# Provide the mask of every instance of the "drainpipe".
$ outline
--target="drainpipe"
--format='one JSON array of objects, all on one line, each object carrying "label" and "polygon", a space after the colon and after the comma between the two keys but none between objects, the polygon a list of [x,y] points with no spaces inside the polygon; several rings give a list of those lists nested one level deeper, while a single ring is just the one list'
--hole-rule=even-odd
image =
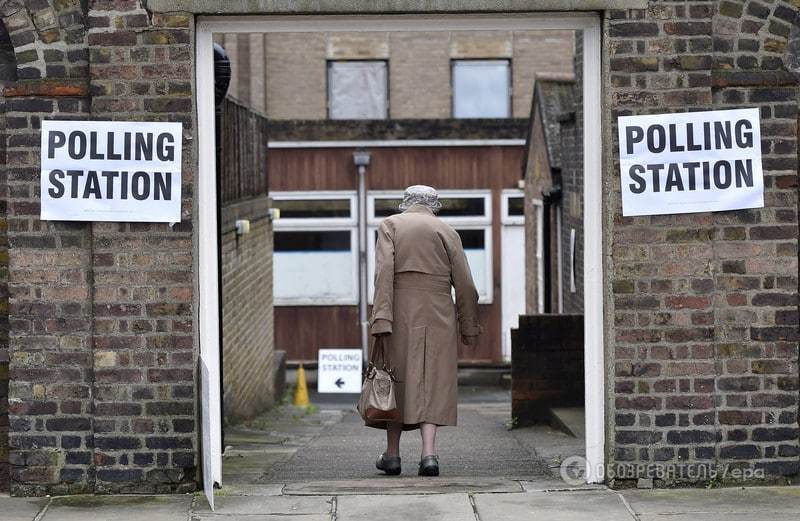
[{"label": "drainpipe", "polygon": [[359,259],[359,320],[361,336],[362,364],[368,359],[368,324],[367,313],[368,295],[367,266],[367,251],[366,200],[366,171],[370,161],[370,153],[358,148],[353,154],[354,163],[357,169],[358,181],[358,237]]}]

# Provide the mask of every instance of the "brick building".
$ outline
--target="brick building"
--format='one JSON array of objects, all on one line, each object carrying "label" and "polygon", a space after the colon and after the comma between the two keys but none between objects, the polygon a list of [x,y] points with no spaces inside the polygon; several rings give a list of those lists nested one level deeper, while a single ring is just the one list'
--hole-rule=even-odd
[{"label": "brick building", "polygon": [[522,164],[526,196],[532,203],[525,205],[526,237],[526,275],[527,313],[581,313],[583,308],[581,296],[582,228],[582,166],[580,162],[581,139],[575,136],[575,118],[579,108],[575,100],[579,90],[574,81],[557,81],[541,79],[536,84],[525,156]]},{"label": "brick building", "polygon": [[388,82],[387,119],[448,119],[453,117],[453,69],[463,61],[480,60],[510,62],[511,118],[524,118],[528,115],[536,74],[572,75],[573,36],[571,31],[495,31],[465,32],[451,31],[403,33],[384,31],[359,33],[217,34],[214,40],[225,48],[231,58],[233,70],[230,95],[263,112],[272,120],[321,120],[330,118],[329,93],[331,68],[342,62],[376,62],[384,66]]},{"label": "brick building", "polygon": [[[445,207],[441,215],[461,233],[480,295],[481,318],[486,334],[478,348],[461,347],[461,364],[496,364],[510,361],[510,330],[517,325],[516,317],[524,311],[524,291],[514,281],[524,277],[524,235],[521,224],[522,192],[518,188],[518,167],[524,136],[524,120],[529,111],[536,76],[572,78],[574,31],[482,31],[384,32],[245,34],[214,34],[214,41],[224,47],[232,62],[231,96],[266,113],[270,120],[270,192],[274,205],[285,213],[276,224],[275,277],[276,296],[275,331],[278,348],[286,350],[289,360],[315,364],[319,347],[359,347],[362,342],[359,325],[357,262],[359,243],[357,215],[358,179],[351,158],[357,148],[373,157],[366,173],[368,281],[373,278],[372,251],[378,220],[394,211],[405,185],[430,183],[440,191]],[[335,216],[328,207],[343,206]],[[371,287],[366,299],[372,303]],[[297,324],[314,324],[307,329]]]},{"label": "brick building", "polygon": [[[0,5],[0,15],[14,50],[16,77],[4,87],[5,160],[3,173],[8,245],[9,459],[13,494],[100,492],[186,491],[197,489],[200,464],[200,395],[198,361],[203,352],[199,262],[201,225],[209,212],[199,206],[209,180],[199,177],[207,152],[198,145],[198,99],[209,87],[195,82],[195,36],[207,43],[200,15],[348,14],[339,2],[278,3],[234,0],[217,5],[189,0],[8,1]],[[584,294],[585,312],[601,313],[602,354],[590,368],[602,368],[598,414],[604,433],[592,446],[606,462],[699,464],[763,470],[766,480],[797,474],[800,460],[798,424],[797,195],[798,5],[785,0],[586,0],[579,7],[597,13],[601,67],[585,69],[598,76],[592,96],[601,93],[602,180],[584,176],[585,185],[602,186],[602,236],[586,237],[585,248],[603,245],[599,264],[583,266],[586,279],[602,273],[602,310]],[[179,225],[43,222],[39,220],[39,125],[43,117],[82,119],[136,119],[184,122],[183,215]],[[757,210],[628,218],[620,214],[616,116],[747,106],[760,108],[766,207]],[[531,10],[575,10],[576,2],[555,0],[533,3],[473,1],[457,9],[479,12],[515,11],[503,23],[516,24]],[[404,3],[429,14],[454,14],[451,1]],[[360,12],[375,14],[398,12],[391,2],[369,2]],[[583,127],[598,125],[585,90]],[[601,168],[585,157],[585,168]]]}]

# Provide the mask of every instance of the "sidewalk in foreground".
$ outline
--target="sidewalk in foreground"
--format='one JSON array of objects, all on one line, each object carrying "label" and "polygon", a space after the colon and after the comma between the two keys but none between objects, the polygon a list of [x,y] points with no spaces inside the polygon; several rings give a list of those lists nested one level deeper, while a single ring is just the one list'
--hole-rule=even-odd
[{"label": "sidewalk in foreground", "polygon": [[567,520],[619,521],[630,520],[697,521],[796,520],[800,509],[800,487],[647,490],[613,491],[605,488],[559,489],[556,481],[548,483],[493,480],[442,480],[410,477],[392,480],[392,490],[384,490],[384,480],[357,480],[346,482],[303,483],[241,488],[216,497],[216,512],[210,512],[203,496],[79,496],[37,499],[0,497],[0,517],[5,521],[197,521],[266,521],[290,518],[297,521],[348,520],[478,521]]}]

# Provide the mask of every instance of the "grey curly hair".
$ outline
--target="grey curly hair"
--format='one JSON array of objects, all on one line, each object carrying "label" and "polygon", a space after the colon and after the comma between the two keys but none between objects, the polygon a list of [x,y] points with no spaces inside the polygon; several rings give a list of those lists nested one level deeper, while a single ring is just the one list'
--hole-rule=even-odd
[{"label": "grey curly hair", "polygon": [[399,206],[400,211],[405,211],[413,205],[417,204],[425,206],[435,213],[441,209],[442,205],[438,197],[438,192],[432,187],[424,185],[413,185],[405,189],[403,200]]}]

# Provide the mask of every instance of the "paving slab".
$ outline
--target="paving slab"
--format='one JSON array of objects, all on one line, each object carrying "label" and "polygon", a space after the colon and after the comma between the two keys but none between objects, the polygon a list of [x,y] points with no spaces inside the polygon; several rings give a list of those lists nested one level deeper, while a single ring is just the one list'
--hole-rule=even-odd
[{"label": "paving slab", "polygon": [[337,480],[288,483],[283,489],[283,495],[367,495],[380,494],[384,495],[399,494],[429,494],[522,492],[522,488],[518,482],[513,480],[476,478],[409,477],[405,478],[385,477],[374,479],[352,480]]},{"label": "paving slab", "polygon": [[236,483],[228,484],[226,483],[222,488],[215,491],[215,497],[230,496],[270,496],[281,495],[284,487],[284,484],[242,484]]},{"label": "paving slab", "polygon": [[267,444],[268,445],[281,444],[289,441],[290,437],[286,435],[272,434],[266,433],[262,430],[237,428],[228,428],[225,432],[225,439],[226,445],[235,445],[239,447],[250,444],[258,446]]},{"label": "paving slab", "polygon": [[[637,516],[640,521],[764,521],[765,518],[755,513],[694,513],[690,514],[664,514],[642,515]],[[799,514],[794,512],[793,514],[769,514],[769,521],[797,521]]]},{"label": "paving slab", "polygon": [[520,485],[525,492],[545,492],[568,491],[603,490],[608,490],[607,486],[600,484],[594,484],[572,485],[566,484],[563,480],[556,478],[543,478],[531,481],[519,481]]},{"label": "paving slab", "polygon": [[627,490],[622,492],[634,511],[641,515],[710,514],[756,514],[776,519],[772,514],[792,514],[796,520],[800,515],[800,486],[790,487],[762,487],[740,488],[700,489]]},{"label": "paving slab", "polygon": [[229,454],[223,457],[223,482],[233,484],[259,484],[264,482],[273,466],[291,458],[297,449],[279,446],[273,451],[256,451],[244,453],[242,452]]},{"label": "paving slab", "polygon": [[[222,496],[215,498],[215,509],[214,514],[221,515],[277,515],[328,514],[332,513],[332,498],[321,496],[308,497],[294,496]],[[198,500],[193,514],[211,514],[208,504],[205,500]]]},{"label": "paving slab", "polygon": [[188,495],[172,496],[70,496],[53,498],[42,520],[48,521],[186,521],[192,502],[192,496]]},{"label": "paving slab", "polygon": [[330,521],[333,516],[332,514],[311,514],[307,515],[303,514],[298,515],[294,515],[288,518],[284,514],[267,514],[262,516],[249,514],[245,514],[239,515],[235,514],[231,515],[207,514],[192,514],[191,521],[287,521],[289,518],[292,521]]},{"label": "paving slab", "polygon": [[40,510],[50,501],[46,498],[21,498],[4,496],[0,496],[0,511],[2,514],[0,517],[4,521],[29,521],[33,520]]},{"label": "paving slab", "polygon": [[337,497],[336,521],[374,521],[378,519],[382,521],[460,521],[475,520],[474,513],[467,494],[436,494],[432,495],[358,495]]},{"label": "paving slab", "polygon": [[483,520],[501,521],[539,520],[556,521],[623,521],[635,519],[627,509],[618,494],[610,491],[596,490],[575,492],[531,492],[519,494],[482,494],[473,496],[479,518]]}]

